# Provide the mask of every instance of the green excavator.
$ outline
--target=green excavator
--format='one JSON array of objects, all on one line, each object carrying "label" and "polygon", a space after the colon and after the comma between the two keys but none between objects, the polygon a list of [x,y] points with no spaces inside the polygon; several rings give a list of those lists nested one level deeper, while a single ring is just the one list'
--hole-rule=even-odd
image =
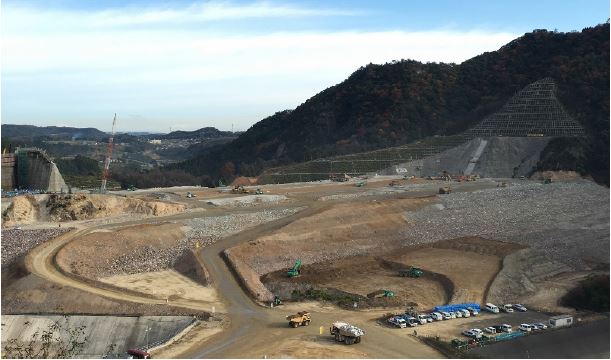
[{"label": "green excavator", "polygon": [[300,275],[301,260],[299,259],[298,258],[292,268],[288,270],[287,275],[289,277],[295,277],[299,275]]}]

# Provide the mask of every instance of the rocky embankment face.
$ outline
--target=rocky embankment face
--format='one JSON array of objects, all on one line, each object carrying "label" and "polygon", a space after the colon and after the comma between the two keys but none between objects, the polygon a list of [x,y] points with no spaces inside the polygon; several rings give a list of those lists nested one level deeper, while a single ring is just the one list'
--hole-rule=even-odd
[{"label": "rocky embankment face", "polygon": [[150,216],[163,216],[175,214],[186,210],[186,205],[168,202],[124,197],[114,195],[96,194],[69,194],[65,195],[53,194],[51,195],[40,195],[35,197],[30,195],[18,196],[12,199],[11,203],[3,213],[3,227],[9,227],[47,221],[62,222],[94,219],[128,214]]}]

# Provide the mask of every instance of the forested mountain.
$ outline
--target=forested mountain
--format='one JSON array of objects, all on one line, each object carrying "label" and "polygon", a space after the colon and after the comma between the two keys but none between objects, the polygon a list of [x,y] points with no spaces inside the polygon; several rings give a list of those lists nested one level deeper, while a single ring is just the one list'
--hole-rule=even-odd
[{"label": "forested mountain", "polygon": [[346,80],[321,92],[294,109],[279,112],[257,123],[231,143],[217,147],[200,156],[174,166],[196,175],[209,175],[227,180],[236,175],[255,175],[267,167],[298,162],[324,156],[361,151],[403,144],[431,135],[448,135],[458,133],[474,125],[499,108],[519,89],[544,77],[552,77],[557,84],[559,98],[571,116],[585,127],[589,138],[583,141],[566,140],[570,146],[563,148],[563,139],[556,140],[545,152],[540,167],[553,169],[574,168],[608,184],[609,162],[609,22],[579,32],[563,33],[539,30],[528,33],[495,51],[482,54],[460,64],[425,63],[409,60],[396,61],[382,65],[369,64],[357,70]]},{"label": "forested mountain", "polygon": [[159,139],[210,139],[226,137],[235,137],[234,133],[229,131],[222,131],[217,129],[213,127],[205,127],[200,129],[192,131],[174,131],[167,134],[152,136]]},{"label": "forested mountain", "polygon": [[41,127],[30,125],[24,125],[2,124],[1,129],[2,137],[17,140],[40,138],[44,138],[56,140],[85,139],[98,140],[103,139],[108,137],[108,134],[94,128],[83,128],[65,127],[49,126]]}]

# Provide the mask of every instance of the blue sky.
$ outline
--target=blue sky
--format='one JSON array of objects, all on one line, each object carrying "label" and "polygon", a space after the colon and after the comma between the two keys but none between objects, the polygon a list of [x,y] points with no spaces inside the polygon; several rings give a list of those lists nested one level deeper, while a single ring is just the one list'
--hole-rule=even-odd
[{"label": "blue sky", "polygon": [[118,113],[120,131],[167,131],[171,128],[191,130],[206,126],[243,130],[274,112],[295,107],[320,91],[343,80],[361,65],[387,62],[402,58],[423,61],[461,62],[482,52],[495,50],[515,38],[536,28],[564,31],[578,30],[606,21],[609,16],[609,3],[605,1],[319,1],[67,1],[3,0],[2,5],[2,123],[91,127],[109,130],[113,113]]}]

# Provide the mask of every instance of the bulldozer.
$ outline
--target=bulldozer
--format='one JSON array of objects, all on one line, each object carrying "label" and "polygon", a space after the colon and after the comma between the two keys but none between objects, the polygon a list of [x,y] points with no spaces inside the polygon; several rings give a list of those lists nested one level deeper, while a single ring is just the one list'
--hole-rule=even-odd
[{"label": "bulldozer", "polygon": [[415,267],[411,267],[411,268],[403,270],[399,270],[399,276],[404,277],[420,278],[423,274],[423,270],[419,268]]},{"label": "bulldozer", "polygon": [[290,277],[295,277],[299,275],[300,275],[301,260],[299,258],[295,263],[293,267],[287,271],[287,276]]},{"label": "bulldozer", "polygon": [[290,315],[285,318],[289,321],[289,325],[294,328],[296,328],[299,326],[307,326],[310,324],[311,320],[311,316],[309,312],[305,311],[301,311],[296,314]]}]

